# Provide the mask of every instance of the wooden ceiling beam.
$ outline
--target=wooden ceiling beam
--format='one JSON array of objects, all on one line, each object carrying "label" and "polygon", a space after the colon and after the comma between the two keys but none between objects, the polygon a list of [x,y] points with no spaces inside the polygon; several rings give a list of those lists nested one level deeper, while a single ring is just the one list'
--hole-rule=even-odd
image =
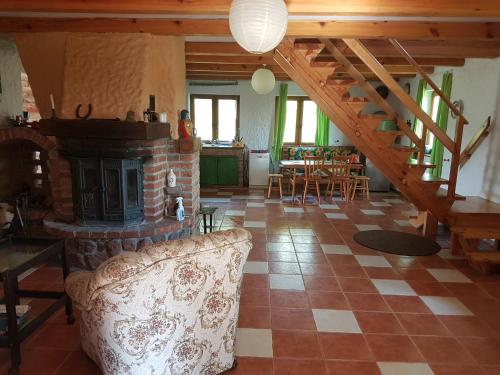
[{"label": "wooden ceiling beam", "polygon": [[[500,2],[491,0],[436,0],[432,1],[412,0],[386,0],[382,1],[364,0],[286,0],[289,14],[294,15],[337,15],[350,16],[354,15],[375,16],[424,16],[447,17],[500,17]],[[187,0],[123,0],[119,1],[99,0],[87,0],[83,1],[67,0],[3,0],[0,6],[0,11],[24,12],[98,12],[102,13],[181,14],[227,14],[232,0],[205,0],[201,1]]]},{"label": "wooden ceiling beam", "polygon": [[[193,55],[187,54],[185,58],[186,63],[207,63],[230,64],[263,65],[273,66],[278,65],[271,56],[262,56],[249,54],[245,56],[230,56],[208,55]],[[424,58],[416,58],[417,63],[422,66],[463,66],[466,60],[462,58]],[[401,65],[405,66],[409,65],[406,59],[402,57],[383,57],[378,60],[384,65]],[[313,64],[318,67],[332,65],[336,60],[330,56],[323,56],[314,60]],[[360,58],[352,57],[349,59],[352,64],[357,65],[363,64]]]},{"label": "wooden ceiling beam", "polygon": [[[459,67],[465,64],[465,58],[450,58],[428,57],[421,57],[415,59],[419,65],[424,66],[454,66]],[[377,60],[383,65],[407,65],[406,59],[399,57],[381,57]],[[313,63],[320,67],[322,64],[326,64],[336,61],[332,56],[323,55],[316,58]],[[357,65],[364,63],[357,57],[350,57],[349,60],[352,64]]]},{"label": "wooden ceiling beam", "polygon": [[[232,74],[212,73],[186,72],[186,79],[201,80],[251,80],[252,75],[248,74]],[[414,74],[397,74],[393,75],[396,80],[402,78],[413,78],[417,76]],[[364,74],[364,77],[368,80],[375,81],[379,81],[378,77],[373,74]],[[346,78],[350,78],[350,76],[346,74],[334,74],[331,78],[337,79]],[[292,80],[287,76],[276,75],[276,80],[281,81],[287,81]]]},{"label": "wooden ceiling beam", "polygon": [[[248,72],[252,73],[261,67],[260,65],[234,64],[189,63],[185,65],[188,72]],[[390,65],[385,65],[385,69],[390,73],[411,74],[416,74],[417,72],[413,66],[407,64],[406,66],[402,65],[398,65],[394,66]],[[356,65],[356,69],[362,73],[371,73],[371,71],[365,64]],[[280,67],[276,65],[272,66],[267,67],[275,73],[284,73]],[[332,67],[332,73],[345,73],[347,69],[341,67],[334,70]],[[422,67],[423,71],[429,74],[433,73],[433,67]]]},{"label": "wooden ceiling beam", "polygon": [[[500,42],[482,42],[434,41],[414,41],[405,40],[400,42],[410,54],[415,58],[425,57],[468,58],[495,58],[500,56]],[[186,54],[193,55],[226,55],[247,56],[250,54],[235,43],[199,42],[186,42]],[[384,40],[367,40],[365,44],[376,57],[401,57],[394,47]],[[343,53],[349,57],[358,57],[342,42],[336,42]],[[273,56],[270,52],[263,56]]]},{"label": "wooden ceiling beam", "polygon": [[[476,58],[495,58],[500,56],[500,42],[481,42],[441,41],[427,41],[405,40],[400,40],[401,43],[410,54],[414,57],[453,57]],[[386,40],[363,40],[364,45],[377,57],[400,57],[399,52]],[[338,48],[349,57],[356,55],[343,41],[335,41]]]},{"label": "wooden ceiling beam", "polygon": [[[374,39],[383,38],[426,40],[451,40],[472,41],[493,40],[500,41],[500,22],[461,23],[457,22],[382,21],[330,21],[326,22],[312,21],[292,21],[288,24],[287,35],[293,37],[330,38],[328,37],[345,38]],[[0,18],[0,32],[4,33],[25,32],[108,32],[134,33],[150,33],[160,35],[191,36],[231,36],[227,19],[148,19],[132,18],[126,19],[104,18]]]}]

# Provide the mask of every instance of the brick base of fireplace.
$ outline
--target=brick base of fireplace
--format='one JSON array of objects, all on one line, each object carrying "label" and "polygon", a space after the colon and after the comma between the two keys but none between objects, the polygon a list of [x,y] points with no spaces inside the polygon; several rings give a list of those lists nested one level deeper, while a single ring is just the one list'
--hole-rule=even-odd
[{"label": "brick base of fireplace", "polygon": [[64,239],[70,263],[73,268],[93,270],[110,257],[118,255],[124,251],[136,251],[147,245],[190,236],[196,231],[197,219],[193,216],[186,217],[184,221],[180,222],[172,218],[165,218],[158,222],[119,227],[93,227],[57,222],[54,217],[50,215],[44,219],[44,226],[47,232],[56,237]]}]

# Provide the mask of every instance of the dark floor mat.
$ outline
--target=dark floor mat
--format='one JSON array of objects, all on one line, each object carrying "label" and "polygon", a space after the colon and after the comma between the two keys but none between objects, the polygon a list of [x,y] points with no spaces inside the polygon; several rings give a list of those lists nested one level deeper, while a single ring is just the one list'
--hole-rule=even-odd
[{"label": "dark floor mat", "polygon": [[401,255],[414,256],[423,256],[435,254],[441,250],[440,245],[433,240],[429,238],[417,235],[401,232],[385,230],[372,230],[368,231],[361,231],[354,234],[354,240],[360,244],[366,247],[384,252]]}]

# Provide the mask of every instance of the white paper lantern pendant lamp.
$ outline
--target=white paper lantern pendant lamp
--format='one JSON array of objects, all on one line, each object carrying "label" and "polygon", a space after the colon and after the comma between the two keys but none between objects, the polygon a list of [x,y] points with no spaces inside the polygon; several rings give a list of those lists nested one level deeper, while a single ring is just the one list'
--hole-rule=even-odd
[{"label": "white paper lantern pendant lamp", "polygon": [[272,71],[264,67],[257,70],[253,73],[251,83],[252,88],[259,94],[264,95],[270,93],[274,89],[275,85],[275,77]]},{"label": "white paper lantern pendant lamp", "polygon": [[286,5],[283,0],[233,0],[230,8],[229,17],[229,23],[231,32],[234,38],[241,47],[251,53],[258,54],[263,54],[275,48],[281,41],[286,34],[288,19],[288,13]]}]

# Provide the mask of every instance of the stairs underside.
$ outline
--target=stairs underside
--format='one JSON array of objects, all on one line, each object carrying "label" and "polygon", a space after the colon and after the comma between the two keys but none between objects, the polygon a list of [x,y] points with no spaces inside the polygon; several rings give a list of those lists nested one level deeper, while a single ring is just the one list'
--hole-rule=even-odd
[{"label": "stairs underside", "polygon": [[[315,59],[326,46],[319,41],[309,42],[300,41],[296,43],[288,38],[276,49],[274,59],[281,67],[321,109],[354,144],[362,153],[366,155],[385,176],[420,210],[429,210],[441,221],[445,221],[449,210],[453,202],[448,199],[444,199],[437,193],[441,186],[449,181],[434,177],[426,172],[435,166],[428,163],[420,163],[409,159],[418,149],[409,146],[416,138],[407,139],[415,135],[398,118],[394,110],[384,103],[386,115],[371,115],[363,114],[364,107],[374,99],[380,105],[380,99],[368,82],[346,61],[337,50],[337,63],[325,64],[316,64]],[[366,89],[368,97],[353,97],[348,93],[355,84]],[[380,130],[381,123],[387,120],[396,124],[396,129],[387,131]],[[331,76],[340,66],[351,76],[339,78]],[[406,137],[406,141],[402,145],[400,140]]]}]

